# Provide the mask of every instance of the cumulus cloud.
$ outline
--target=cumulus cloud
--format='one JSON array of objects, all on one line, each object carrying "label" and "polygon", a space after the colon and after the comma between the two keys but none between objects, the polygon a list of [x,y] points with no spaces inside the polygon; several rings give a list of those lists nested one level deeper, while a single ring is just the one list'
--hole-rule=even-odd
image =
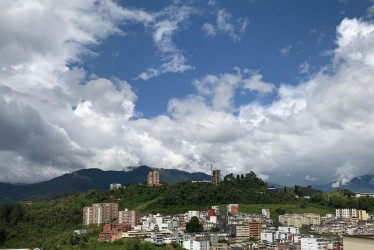
[{"label": "cumulus cloud", "polygon": [[193,66],[187,64],[187,60],[183,54],[182,50],[177,47],[172,41],[172,37],[183,25],[190,16],[196,12],[194,8],[187,6],[178,6],[174,5],[168,7],[161,11],[154,14],[155,23],[148,24],[147,29],[151,31],[154,43],[160,53],[161,61],[163,62],[161,66],[148,68],[143,72],[139,74],[137,78],[144,80],[146,80],[168,72],[177,73],[181,73],[193,69]]},{"label": "cumulus cloud", "polygon": [[[205,75],[193,81],[196,91],[182,98],[171,99],[168,104],[167,113],[148,119],[134,117],[137,97],[128,82],[114,78],[87,77],[84,68],[71,66],[71,61],[78,65],[83,55],[92,54],[92,46],[99,44],[109,35],[124,32],[117,27],[124,23],[148,23],[153,40],[165,59],[165,68],[182,71],[184,63],[181,52],[171,41],[172,36],[190,13],[189,9],[182,10],[182,14],[173,8],[163,11],[165,19],[145,11],[126,9],[108,1],[99,2],[51,1],[46,4],[24,1],[1,1],[0,32],[5,35],[0,38],[0,157],[1,182],[30,182],[44,180],[69,171],[87,167],[120,170],[130,165],[146,164],[153,167],[176,168],[191,171],[209,171],[206,162],[229,162],[222,173],[244,173],[252,170],[270,180],[275,180],[281,184],[293,183],[328,182],[333,178],[336,186],[346,183],[355,176],[372,173],[373,151],[374,107],[374,25],[368,21],[356,19],[344,19],[337,28],[336,47],[331,65],[297,85],[281,84],[277,87],[257,71],[239,68],[232,72]],[[237,95],[243,92],[252,94],[241,96],[241,106],[236,103]],[[271,101],[263,99],[269,92],[277,97]],[[152,70],[163,72],[161,67]]]}]

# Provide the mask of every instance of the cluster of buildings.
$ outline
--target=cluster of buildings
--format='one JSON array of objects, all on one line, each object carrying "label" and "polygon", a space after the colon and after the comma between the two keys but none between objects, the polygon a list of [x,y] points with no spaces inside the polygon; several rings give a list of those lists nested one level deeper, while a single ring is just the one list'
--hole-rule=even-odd
[{"label": "cluster of buildings", "polygon": [[310,227],[312,231],[320,234],[343,235],[361,235],[374,234],[374,222],[371,217],[367,214],[365,210],[347,209],[336,209],[335,215],[331,214],[327,214],[321,218],[321,224]]},{"label": "cluster of buildings", "polygon": [[[276,226],[275,222],[270,218],[270,211],[264,207],[259,215],[239,212],[239,204],[228,204],[224,211],[220,211],[220,207],[212,206],[208,211],[189,211],[183,214],[168,215],[152,214],[141,215],[139,211],[126,209],[120,211],[117,203],[96,203],[89,207],[83,207],[83,225],[98,224],[104,224],[103,230],[99,236],[99,241],[113,241],[119,239],[131,239],[140,237],[145,241],[156,243],[167,243],[176,242],[184,248],[191,250],[237,250],[242,249],[255,250],[259,249],[280,250],[292,249],[303,250],[320,250],[324,249],[341,250],[346,241],[345,250],[356,249],[371,249],[369,248],[356,248],[368,244],[374,247],[374,237],[366,236],[370,234],[374,235],[374,223],[364,210],[348,209],[337,209],[335,215],[329,214],[323,217],[317,214],[310,213],[298,214],[286,214],[279,217],[280,226]],[[204,232],[186,233],[186,225],[193,217],[197,217],[203,226]],[[303,226],[309,226],[313,232],[326,237],[315,237],[311,235],[303,235],[300,230]],[[332,237],[333,233],[338,236]]]}]

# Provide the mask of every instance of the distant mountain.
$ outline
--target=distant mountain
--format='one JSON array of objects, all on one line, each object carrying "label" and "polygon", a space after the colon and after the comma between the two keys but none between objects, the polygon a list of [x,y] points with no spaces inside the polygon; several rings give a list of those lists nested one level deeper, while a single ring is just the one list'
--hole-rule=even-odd
[{"label": "distant mountain", "polygon": [[[353,192],[367,192],[374,193],[374,175],[364,175],[366,176],[361,176],[353,178],[350,182],[345,185],[340,186],[339,188],[342,189],[349,189]],[[319,185],[314,187],[325,191],[331,191],[336,189],[338,188],[333,188],[332,185],[334,183],[327,183],[329,184]]]},{"label": "distant mountain", "polygon": [[[84,169],[57,177],[50,180],[38,183],[22,185],[16,184],[0,183],[0,203],[35,199],[56,197],[60,194],[68,192],[86,192],[93,189],[102,190],[109,189],[110,183],[119,183],[123,185],[132,184],[145,183],[147,178],[147,174],[154,169],[147,166],[142,166],[138,167],[133,167],[128,171],[105,171],[98,169]],[[203,173],[189,173],[184,171],[172,169],[157,169],[160,174],[160,182],[171,184],[184,181],[197,180],[197,181],[206,180],[210,180],[210,176]]]}]

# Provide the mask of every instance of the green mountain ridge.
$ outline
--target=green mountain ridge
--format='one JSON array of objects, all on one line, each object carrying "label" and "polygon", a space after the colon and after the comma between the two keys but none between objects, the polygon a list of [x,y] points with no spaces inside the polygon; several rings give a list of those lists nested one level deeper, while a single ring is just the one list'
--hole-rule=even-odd
[{"label": "green mountain ridge", "polygon": [[[108,190],[111,183],[119,183],[123,185],[143,183],[146,182],[147,174],[154,169],[147,166],[141,166],[139,167],[131,167],[129,171],[105,171],[98,169],[83,169],[57,177],[47,181],[33,184],[18,184],[0,183],[0,203],[12,202],[19,201],[56,198],[69,192],[86,192],[90,190]],[[158,169],[160,173],[160,182],[172,184],[183,181],[188,181],[195,180],[199,181],[206,180],[210,180],[210,176],[203,173],[189,173],[184,171],[172,169]]]}]

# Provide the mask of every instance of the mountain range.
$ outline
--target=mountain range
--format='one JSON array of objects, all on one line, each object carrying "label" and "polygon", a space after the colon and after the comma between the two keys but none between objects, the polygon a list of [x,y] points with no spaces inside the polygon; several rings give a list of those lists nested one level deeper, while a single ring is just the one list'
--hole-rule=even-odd
[{"label": "mountain range", "polygon": [[[147,166],[140,166],[138,167],[130,167],[125,171],[106,171],[98,169],[83,169],[54,178],[50,180],[32,184],[20,184],[0,183],[0,203],[14,202],[19,201],[56,198],[66,195],[67,192],[86,192],[93,189],[100,190],[105,190],[109,189],[111,183],[119,183],[123,185],[145,183],[149,172],[155,170],[159,171],[160,177],[160,183],[172,184],[184,181],[199,181],[210,180],[210,175],[201,172],[191,173],[184,171],[173,169],[163,169],[151,168]],[[339,187],[341,189],[349,189],[353,192],[374,192],[374,175],[364,175],[366,176],[355,177],[348,183]],[[333,182],[326,184],[313,186],[313,188],[325,191],[332,191],[338,189],[332,187]],[[285,186],[272,183],[268,183],[269,186],[273,186],[277,188],[282,188]]]},{"label": "mountain range", "polygon": [[[363,176],[359,176],[354,178],[344,185],[342,185],[337,188],[342,189],[348,189],[352,191],[353,192],[357,192],[366,193],[364,192],[373,193],[374,191],[374,175],[367,175]],[[332,191],[338,189],[333,187],[333,183],[327,183],[329,184],[317,185],[313,187],[324,191]]]},{"label": "mountain range", "polygon": [[160,175],[160,182],[162,183],[173,184],[178,182],[195,180],[197,181],[210,180],[210,175],[205,174],[200,172],[194,173],[173,169],[161,169],[151,168],[147,166],[141,166],[139,167],[132,167],[127,171],[105,171],[98,169],[83,169],[54,178],[50,180],[32,184],[18,184],[0,183],[0,203],[20,201],[40,199],[51,198],[56,198],[68,192],[86,192],[92,189],[103,190],[109,189],[111,183],[119,183],[123,185],[145,183],[147,179],[147,175],[150,171],[157,170]]}]

